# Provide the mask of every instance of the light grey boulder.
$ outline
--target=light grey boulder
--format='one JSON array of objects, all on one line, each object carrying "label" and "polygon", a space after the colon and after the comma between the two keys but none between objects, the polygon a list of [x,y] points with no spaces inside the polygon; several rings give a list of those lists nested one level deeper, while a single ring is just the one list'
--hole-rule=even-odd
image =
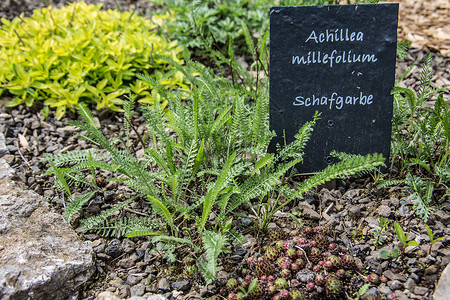
[{"label": "light grey boulder", "polygon": [[433,297],[434,300],[448,300],[450,297],[450,264],[448,264],[442,273],[435,290]]},{"label": "light grey boulder", "polygon": [[6,142],[4,134],[0,131],[0,158],[4,156],[5,155],[9,154],[9,151],[6,145]]},{"label": "light grey boulder", "polygon": [[14,180],[14,170],[9,167],[4,160],[0,158],[0,299],[50,299],[54,300],[63,299],[69,299],[75,296],[79,287],[93,275],[95,268],[92,249],[89,245],[82,242],[75,233],[59,214],[52,212],[46,200],[20,183]]}]

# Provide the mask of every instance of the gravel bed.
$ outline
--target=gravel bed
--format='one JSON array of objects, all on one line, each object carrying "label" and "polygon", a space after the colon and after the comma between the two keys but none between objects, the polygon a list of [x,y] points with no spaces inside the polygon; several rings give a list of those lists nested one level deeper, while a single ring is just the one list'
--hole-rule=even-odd
[{"label": "gravel bed", "polygon": [[[346,246],[359,260],[360,273],[374,272],[387,278],[387,282],[380,284],[377,288],[379,294],[384,295],[386,299],[432,299],[433,290],[442,270],[450,261],[450,212],[448,206],[433,213],[427,222],[436,237],[443,237],[443,241],[431,244],[425,230],[423,221],[415,216],[406,191],[398,187],[382,190],[376,189],[370,176],[363,178],[337,181],[333,187],[324,187],[289,208],[289,212],[302,212],[302,221],[313,226],[322,224],[332,228],[331,234],[339,244]],[[244,244],[232,246],[232,252],[219,260],[217,284],[206,285],[202,278],[189,276],[179,265],[168,265],[159,253],[151,251],[154,247],[150,238],[123,239],[107,238],[94,234],[82,234],[76,219],[71,223],[83,239],[90,241],[97,257],[97,273],[82,292],[82,299],[111,299],[115,297],[141,299],[153,297],[180,299],[203,298],[218,299],[227,279],[236,275],[243,263],[263,241],[264,237],[251,230],[252,220],[248,218],[238,218],[233,226],[244,234]],[[12,99],[3,96],[0,100],[0,132],[4,133],[6,148],[10,152],[2,157],[16,170],[17,177],[38,193],[50,198],[56,194],[51,178],[42,175],[48,167],[42,160],[44,153],[57,153],[77,149],[87,149],[93,146],[75,138],[76,129],[67,123],[76,116],[70,113],[60,121],[51,118],[45,119],[39,114],[40,107],[29,108],[23,107],[7,108],[2,104]],[[421,258],[413,257],[417,249],[410,247],[405,249],[406,257],[402,260],[381,260],[379,254],[382,249],[391,250],[393,246],[399,247],[392,225],[394,221],[399,222],[411,240],[416,240],[427,255]],[[398,61],[397,68],[398,75],[414,63],[411,74],[402,82],[402,86],[417,89],[424,51],[412,48],[407,59]],[[97,213],[118,201],[119,195],[130,192],[111,181],[86,209],[86,214]],[[7,0],[0,3],[0,17],[11,19],[22,11],[28,16],[32,9],[47,6],[46,1],[19,0]],[[111,112],[94,112],[94,116],[101,122],[104,135],[112,138],[123,135],[122,116]],[[154,8],[145,0],[92,0],[87,3],[103,3],[105,8],[114,8],[120,3],[122,9],[134,9],[143,15]],[[438,86],[450,86],[449,69],[450,59],[436,55],[433,82]],[[379,216],[390,219],[389,234],[381,246],[375,248],[368,238],[370,231],[378,226]],[[286,214],[287,210],[278,213],[270,227],[279,227],[288,232],[299,226]],[[131,204],[124,213],[128,215],[149,215],[150,207],[144,202],[137,201]],[[145,122],[137,112],[133,119],[138,132],[144,131]],[[63,204],[50,200],[55,211],[63,212]],[[51,5],[60,6],[69,1],[49,1]],[[249,215],[244,209],[241,214]],[[450,100],[447,93],[445,99]]]}]

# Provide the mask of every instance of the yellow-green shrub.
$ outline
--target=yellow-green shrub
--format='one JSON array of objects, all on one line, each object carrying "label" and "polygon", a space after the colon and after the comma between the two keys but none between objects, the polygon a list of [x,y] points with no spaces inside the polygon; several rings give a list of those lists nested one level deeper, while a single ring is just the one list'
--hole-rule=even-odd
[{"label": "yellow-green shrub", "polygon": [[120,97],[130,90],[137,96],[140,102],[151,102],[150,87],[135,77],[136,73],[146,73],[163,83],[172,87],[182,84],[183,76],[178,72],[170,72],[167,64],[163,60],[154,59],[155,55],[166,55],[180,63],[182,48],[174,41],[168,41],[161,31],[161,25],[171,17],[167,15],[154,16],[150,20],[136,15],[132,12],[120,12],[116,10],[102,11],[100,5],[88,5],[83,2],[77,2],[58,9],[51,7],[35,10],[33,16],[16,18],[11,21],[3,19],[0,34],[0,94],[6,90],[15,97],[7,106],[14,106],[24,103],[31,107],[35,100],[43,101],[44,105],[56,108],[56,115],[58,119],[62,117],[67,109],[74,110],[80,101],[96,104],[97,109],[106,108],[120,112],[123,101]]}]

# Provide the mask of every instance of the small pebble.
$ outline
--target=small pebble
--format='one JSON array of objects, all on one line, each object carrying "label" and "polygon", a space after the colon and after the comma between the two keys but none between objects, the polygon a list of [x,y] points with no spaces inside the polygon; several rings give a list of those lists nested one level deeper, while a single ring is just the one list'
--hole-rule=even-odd
[{"label": "small pebble", "polygon": [[123,252],[121,248],[117,246],[109,246],[105,248],[105,253],[113,258],[116,258],[120,256]]},{"label": "small pebble", "polygon": [[419,286],[416,286],[414,289],[414,294],[422,296],[426,294],[429,290],[428,288]]},{"label": "small pebble", "polygon": [[390,216],[391,214],[391,208],[389,206],[385,205],[381,205],[380,207],[379,205],[378,211],[378,215],[381,217],[386,217],[386,218]]},{"label": "small pebble", "polygon": [[188,281],[178,281],[180,282],[175,282],[171,284],[171,287],[173,290],[184,291],[188,290],[191,286],[191,283]]}]

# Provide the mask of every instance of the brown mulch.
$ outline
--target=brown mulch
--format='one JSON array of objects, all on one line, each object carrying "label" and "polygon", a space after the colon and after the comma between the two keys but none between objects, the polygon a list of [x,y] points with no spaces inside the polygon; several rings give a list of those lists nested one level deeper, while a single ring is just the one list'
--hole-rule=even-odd
[{"label": "brown mulch", "polygon": [[389,2],[400,3],[399,16],[398,35],[399,39],[404,39],[412,42],[412,48],[421,49],[427,48],[429,51],[438,52],[445,57],[450,57],[450,0],[429,0],[425,1],[411,0],[390,0]]}]

